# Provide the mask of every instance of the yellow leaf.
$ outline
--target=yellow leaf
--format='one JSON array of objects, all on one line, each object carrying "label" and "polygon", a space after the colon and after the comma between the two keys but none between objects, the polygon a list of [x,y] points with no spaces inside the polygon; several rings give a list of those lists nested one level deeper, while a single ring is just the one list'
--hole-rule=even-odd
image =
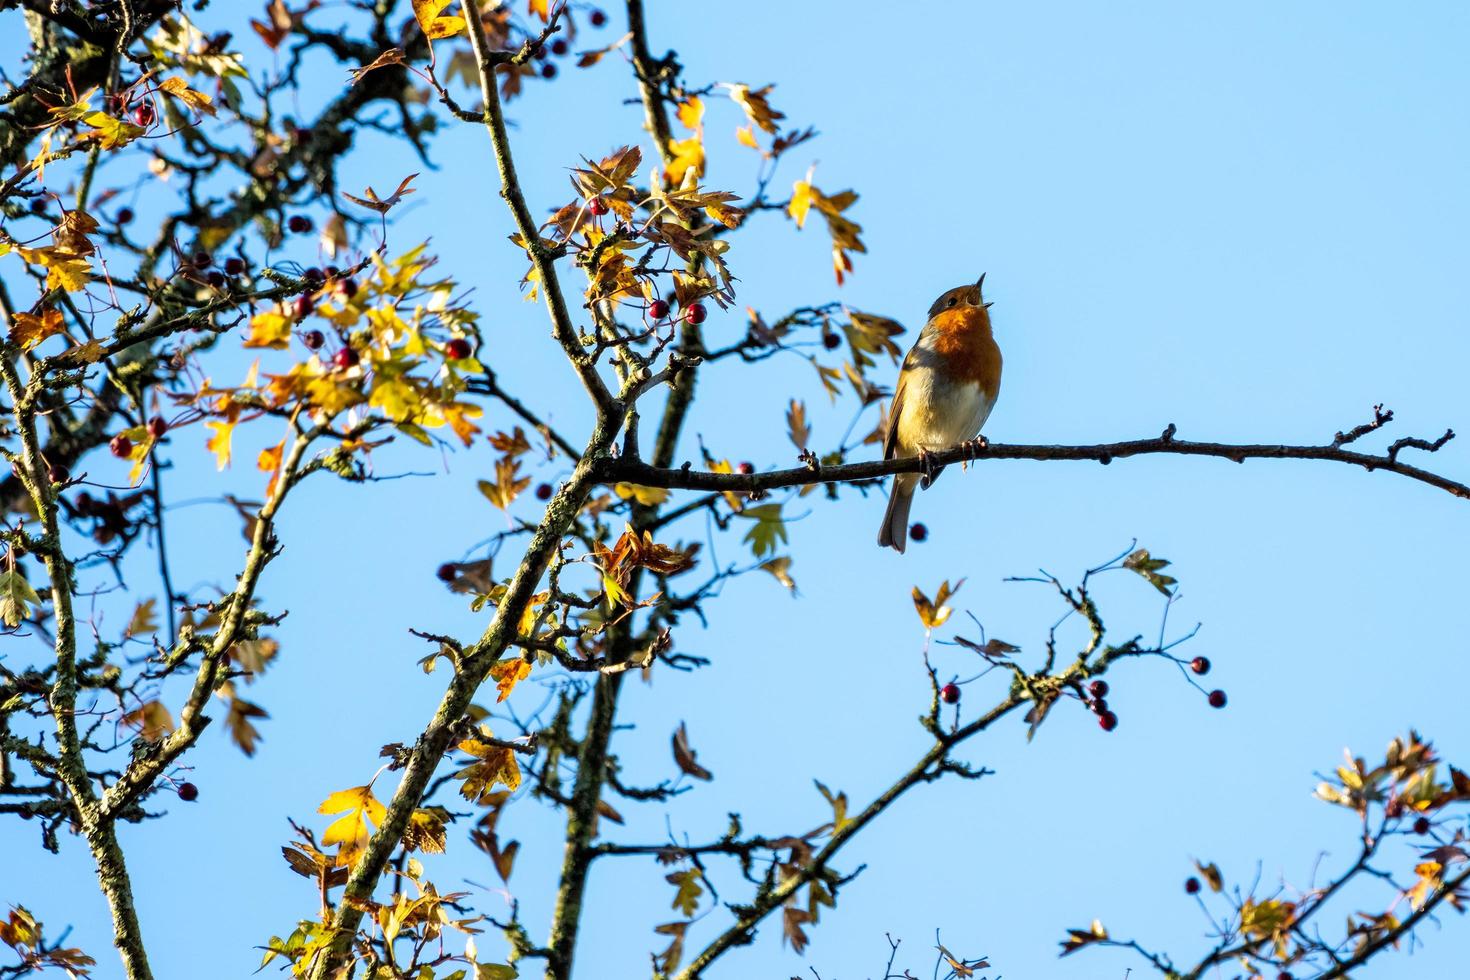
[{"label": "yellow leaf", "polygon": [[489,675],[496,681],[498,690],[497,703],[505,701],[519,682],[529,676],[531,669],[531,662],[518,657],[499,661],[490,668]]},{"label": "yellow leaf", "polygon": [[530,477],[518,478],[519,461],[503,458],[496,462],[496,482],[481,480],[477,482],[477,486],[490,502],[505,511],[513,501],[531,482]]},{"label": "yellow leaf", "polygon": [[953,610],[944,604],[964,584],[964,579],[960,579],[952,589],[947,580],[941,584],[934,600],[931,602],[924,592],[917,587],[913,589],[912,596],[915,607],[921,621],[928,630],[937,628],[947,621]]},{"label": "yellow leaf", "polygon": [[81,140],[96,140],[102,149],[111,150],[125,146],[145,132],[144,128],[99,111],[90,113],[82,119],[83,123],[92,127],[91,131],[81,134]]},{"label": "yellow leaf", "polygon": [[413,14],[429,40],[446,38],[458,34],[466,25],[464,18],[456,15],[440,16],[441,12],[453,2],[453,0],[412,0]]},{"label": "yellow leaf", "polygon": [[623,499],[635,499],[640,504],[646,506],[653,506],[664,503],[669,498],[669,490],[662,488],[649,487],[622,482],[618,482],[613,488],[616,494]]},{"label": "yellow leaf", "polygon": [[206,441],[206,448],[215,454],[217,461],[217,469],[222,470],[228,467],[231,461],[232,435],[236,423],[232,421],[205,421],[205,428],[213,430],[214,434]]},{"label": "yellow leaf", "polygon": [[332,793],[318,809],[318,813],[328,815],[340,813],[345,814],[328,826],[321,839],[322,846],[340,845],[335,863],[340,866],[350,866],[366,846],[370,836],[368,821],[380,827],[386,814],[386,808],[373,796],[371,787],[366,785]]},{"label": "yellow leaf", "polygon": [[678,104],[677,113],[677,118],[684,127],[693,130],[698,130],[702,124],[704,109],[702,100],[697,97],[692,97]]},{"label": "yellow leaf", "polygon": [[281,468],[285,443],[283,439],[273,447],[262,450],[258,457],[257,466],[260,471],[271,474],[266,493],[268,499],[274,496]]},{"label": "yellow leaf", "polygon": [[411,815],[409,825],[404,834],[403,841],[406,848],[411,851],[421,851],[425,853],[445,853],[446,837],[444,820],[435,809],[421,808],[415,810]]},{"label": "yellow leaf", "polygon": [[262,348],[283,349],[288,348],[291,334],[291,321],[276,308],[254,315],[250,320],[251,333],[242,346],[249,348]]},{"label": "yellow leaf", "polygon": [[67,292],[76,292],[85,288],[92,278],[90,262],[83,259],[72,259],[52,263],[48,267],[47,288],[52,289],[60,288]]},{"label": "yellow leaf", "polygon": [[159,86],[159,90],[179,100],[192,109],[213,116],[217,113],[210,95],[189,88],[182,78],[176,76],[164,80]]},{"label": "yellow leaf", "polygon": [[676,185],[683,183],[687,175],[691,174],[697,178],[703,175],[705,167],[705,153],[702,141],[697,134],[684,140],[670,142],[672,157],[667,167],[667,175],[670,182]]},{"label": "yellow leaf", "polygon": [[746,126],[738,127],[736,131],[736,137],[738,142],[753,149],[761,149],[751,126],[747,125]]},{"label": "yellow leaf", "polygon": [[521,774],[514,750],[507,747],[490,744],[473,738],[460,741],[458,748],[474,757],[478,760],[455,774],[455,778],[463,780],[462,795],[471,801],[484,802],[493,795],[493,785],[500,783],[513,792],[520,786]]},{"label": "yellow leaf", "polygon": [[369,401],[371,405],[381,408],[386,415],[395,421],[405,421],[416,417],[420,413],[421,399],[419,394],[412,385],[400,378],[389,378],[379,375],[373,387]]},{"label": "yellow leaf", "polygon": [[792,196],[788,205],[788,213],[794,220],[799,230],[803,227],[812,203],[812,186],[807,180],[799,180],[794,183]]},{"label": "yellow leaf", "polygon": [[11,341],[21,346],[22,350],[30,350],[49,337],[59,333],[63,330],[63,318],[61,312],[55,309],[45,309],[39,317],[28,313],[17,313],[12,318]]}]

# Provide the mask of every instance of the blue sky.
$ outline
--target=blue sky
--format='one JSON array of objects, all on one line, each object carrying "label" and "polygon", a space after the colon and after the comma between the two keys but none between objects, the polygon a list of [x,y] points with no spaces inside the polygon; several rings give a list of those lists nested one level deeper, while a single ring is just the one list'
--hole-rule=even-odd
[{"label": "blue sky", "polygon": [[[843,289],[833,286],[823,230],[764,215],[730,252],[740,302],[768,315],[831,298],[916,326],[934,296],[985,271],[1006,377],[986,434],[1003,442],[1089,442],[1154,435],[1171,421],[1185,438],[1323,443],[1385,403],[1397,413],[1391,437],[1466,427],[1467,96],[1470,11],[1455,3],[1030,4],[930,3],[913,19],[878,5],[650,3],[653,50],[677,49],[692,81],[777,82],[772,103],[822,137],[790,155],[778,185],[813,164],[826,191],[855,187],[868,251]],[[928,698],[909,588],[966,577],[955,603],[1034,657],[1061,609],[1042,588],[1000,581],[1042,567],[1068,579],[1137,541],[1172,561],[1182,588],[1170,629],[1204,625],[1185,651],[1210,657],[1231,704],[1213,712],[1166,662],[1128,662],[1110,678],[1120,728],[1107,735],[1076,705],[1063,705],[1029,746],[1019,720],[998,726],[966,753],[995,776],[917,790],[848,850],[842,868],[867,864],[800,959],[781,946],[774,922],[712,977],[787,976],[815,967],[826,980],[881,975],[890,932],[925,970],[935,928],[958,953],[987,956],[1006,977],[1119,977],[1142,964],[1112,950],[1055,960],[1064,929],[1093,919],[1191,962],[1209,925],[1180,889],[1194,858],[1217,861],[1230,879],[1306,884],[1321,851],[1325,870],[1353,854],[1354,818],[1311,798],[1317,773],[1417,726],[1452,760],[1470,758],[1470,722],[1449,686],[1461,664],[1466,503],[1401,479],[1321,464],[1147,457],[1112,464],[994,462],[948,475],[914,504],[932,537],[900,557],[874,546],[881,498],[818,502],[791,528],[798,601],[763,576],[741,579],[676,639],[714,666],[628,685],[616,748],[630,782],[672,776],[667,739],[681,719],[715,781],[681,797],[669,818],[680,838],[713,839],[736,809],[752,831],[804,832],[828,816],[813,777],[865,803],[925,748],[915,717]],[[474,637],[485,621],[434,580],[433,569],[504,525],[472,485],[493,459],[482,445],[432,477],[350,487],[313,479],[289,503],[281,526],[286,553],[265,575],[264,603],[287,609],[280,662],[250,693],[272,712],[253,761],[211,730],[190,758],[201,800],[124,834],[158,976],[245,975],[259,960],[252,948],[314,912],[314,891],[278,858],[290,817],[310,819],[326,794],[369,778],[383,742],[412,740],[437,701],[444,678],[420,674],[411,627]],[[481,129],[449,124],[389,240],[404,249],[428,236],[447,269],[473,289],[491,360],[507,384],[581,436],[581,393],[550,345],[543,311],[515,293],[522,269]],[[567,200],[566,167],[642,136],[625,66],[614,59],[532,89],[510,109],[522,182],[536,212]],[[809,401],[818,445],[842,432],[849,406],[829,412],[806,364],[778,359],[751,371],[729,363],[706,372],[682,457],[697,458],[697,433],[720,455],[778,467],[792,463],[783,415],[789,396]],[[639,976],[673,894],[657,864],[631,861],[594,872],[579,976]],[[105,910],[79,842],[50,857],[13,823],[2,902],[22,901],[99,958],[98,977],[116,976]],[[237,520],[227,508],[198,504],[171,513],[177,581],[227,583],[242,551]],[[535,936],[541,935],[560,858],[558,815],[525,800],[501,824],[524,844],[512,884]],[[1117,638],[1157,632],[1163,600],[1139,579],[1117,572],[1099,583],[1101,610]],[[737,108],[710,107],[711,185],[749,192],[755,156],[734,142]],[[181,442],[174,500],[260,489],[248,466],[222,476]],[[421,164],[381,139],[350,161],[343,188],[388,187]],[[1453,919],[1413,955],[1418,977],[1450,977],[1463,959],[1463,923]],[[448,857],[432,866],[442,886],[495,880],[488,861],[454,836]],[[663,840],[665,812],[631,807],[613,840]],[[436,453],[387,454],[385,469],[440,470]],[[1470,469],[1458,440],[1429,462],[1464,480]],[[741,335],[740,308],[708,322],[714,343]],[[967,712],[1000,695],[1000,680],[966,687]],[[308,98],[327,98],[345,79],[324,65]],[[252,33],[222,4],[203,23]],[[1403,976],[1400,957],[1361,972],[1364,978]],[[147,583],[152,559],[139,554],[132,585]],[[945,649],[941,670],[964,671],[969,662]],[[726,875],[721,898],[740,900],[738,881]]]}]

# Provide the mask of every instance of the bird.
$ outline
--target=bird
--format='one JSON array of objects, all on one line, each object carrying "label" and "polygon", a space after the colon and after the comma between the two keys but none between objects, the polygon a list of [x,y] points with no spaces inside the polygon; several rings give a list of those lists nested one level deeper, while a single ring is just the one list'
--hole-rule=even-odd
[{"label": "bird", "polygon": [[905,552],[910,511],[916,488],[930,486],[943,468],[928,463],[930,454],[963,445],[982,447],[987,443],[979,435],[998,397],[1003,358],[993,335],[988,303],[984,301],[982,292],[985,274],[975,283],[946,290],[930,307],[925,325],[903,362],[893,396],[884,439],[884,460],[917,456],[924,462],[924,473],[895,474],[877,544]]}]

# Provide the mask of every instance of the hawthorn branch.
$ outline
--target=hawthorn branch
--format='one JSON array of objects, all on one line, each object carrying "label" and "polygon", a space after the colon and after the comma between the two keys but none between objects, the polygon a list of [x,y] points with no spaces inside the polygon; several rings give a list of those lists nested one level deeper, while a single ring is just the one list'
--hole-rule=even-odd
[{"label": "hawthorn branch", "polygon": [[133,898],[130,878],[113,822],[104,818],[86,761],[76,723],[78,680],[75,615],[72,605],[73,569],[63,550],[56,490],[49,478],[36,427],[36,400],[41,390],[36,377],[24,387],[8,353],[0,356],[0,378],[9,392],[23,450],[19,476],[41,521],[40,552],[48,577],[55,620],[56,671],[48,696],[49,708],[56,721],[58,750],[56,772],[80,815],[81,828],[93,856],[100,886],[111,910],[115,942],[127,980],[153,980]]},{"label": "hawthorn branch", "polygon": [[1470,884],[1470,868],[1453,878],[1446,880],[1440,888],[1426,900],[1422,906],[1395,926],[1364,945],[1351,956],[1342,960],[1320,976],[1317,980],[1336,980],[1359,968],[1376,954],[1389,947],[1396,947],[1401,939],[1408,934],[1443,902]]},{"label": "hawthorn branch", "polygon": [[101,818],[111,820],[134,803],[197,739],[211,720],[202,713],[220,680],[220,672],[231,647],[245,636],[250,626],[250,610],[262,572],[276,553],[275,519],[289,491],[300,481],[305,453],[315,437],[315,432],[296,430],[290,451],[285,457],[275,491],[256,516],[250,547],[236,588],[218,603],[224,607],[220,628],[205,645],[191,635],[180,637],[174,654],[185,656],[202,647],[203,654],[189,694],[180,713],[180,726],[166,737],[156,752],[136,757],[117,782],[108,789],[100,803]]},{"label": "hawthorn branch", "polygon": [[612,396],[597,370],[595,362],[582,348],[560,285],[553,254],[541,242],[536,224],[521,189],[509,143],[504,114],[494,73],[500,59],[490,50],[479,15],[478,6],[470,0],[461,0],[461,11],[468,24],[467,30],[474,55],[484,104],[482,120],[489,134],[501,182],[500,196],[507,202],[522,243],[538,275],[555,336],[598,411],[605,418],[616,411]]},{"label": "hawthorn branch", "polygon": [[597,407],[597,418],[587,444],[571,475],[548,506],[490,622],[479,640],[465,649],[465,654],[433,717],[408,754],[403,775],[383,818],[351,872],[332,922],[332,942],[317,959],[311,973],[312,980],[325,980],[336,975],[347,962],[365,906],[409,823],[477,690],[518,634],[518,624],[541,579],[559,550],[561,539],[597,482],[592,473],[592,461],[608,453],[622,425],[624,405],[611,395],[592,361],[580,349],[550,254],[541,245],[517,178],[494,74],[496,59],[488,47],[475,3],[461,0],[485,102],[484,117],[501,179],[501,196],[505,199],[542,282],[554,334]]},{"label": "hawthorn branch", "polygon": [[[1451,431],[1433,442],[1418,439],[1402,440],[1383,455],[1345,449],[1338,445],[1240,444],[1184,441],[1173,438],[1173,426],[1156,438],[1086,445],[990,444],[978,447],[962,446],[930,454],[930,466],[1004,459],[1043,461],[1095,461],[1106,465],[1119,458],[1155,454],[1217,457],[1241,463],[1248,459],[1278,459],[1334,462],[1393,473],[1444,491],[1458,498],[1470,499],[1470,485],[1429,470],[1400,461],[1397,454],[1405,447],[1435,452],[1454,437]],[[679,469],[663,468],[632,459],[606,459],[595,468],[598,480],[604,483],[627,482],[659,488],[710,491],[758,491],[825,483],[849,483],[878,479],[898,473],[924,473],[925,465],[917,456],[813,468],[803,467],[748,474],[702,472],[687,466]]]}]

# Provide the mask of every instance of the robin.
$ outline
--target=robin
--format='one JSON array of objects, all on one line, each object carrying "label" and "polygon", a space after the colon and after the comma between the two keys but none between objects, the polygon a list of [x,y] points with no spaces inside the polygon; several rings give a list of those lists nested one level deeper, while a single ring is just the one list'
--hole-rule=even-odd
[{"label": "robin", "polygon": [[930,454],[962,445],[985,446],[985,440],[978,436],[994,405],[1001,381],[1002,357],[992,333],[989,306],[982,298],[983,274],[976,283],[947,290],[931,306],[925,326],[903,362],[891,405],[884,442],[884,459],[918,456],[924,465],[924,474],[896,474],[877,542],[901,552],[905,551],[910,510],[916,487],[928,488],[943,470],[928,463]]}]

